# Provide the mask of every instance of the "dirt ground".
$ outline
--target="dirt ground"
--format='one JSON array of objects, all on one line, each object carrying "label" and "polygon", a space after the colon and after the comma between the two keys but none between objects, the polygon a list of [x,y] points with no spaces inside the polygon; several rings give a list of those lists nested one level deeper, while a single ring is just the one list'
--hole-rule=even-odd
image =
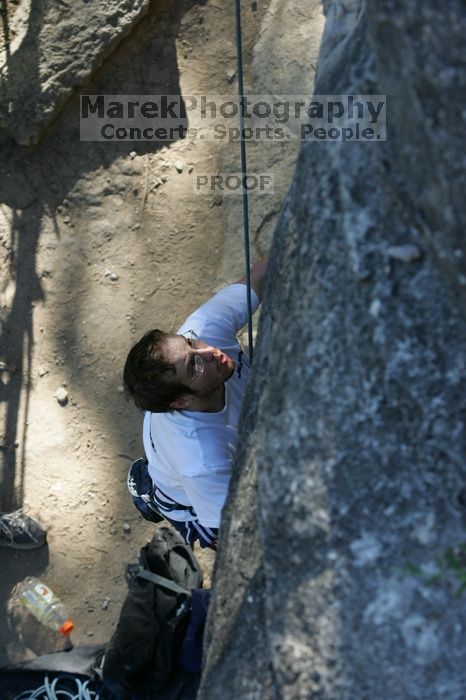
[{"label": "dirt ground", "polygon": [[[158,326],[173,331],[193,309],[224,284],[237,280],[243,273],[241,198],[193,195],[191,173],[239,170],[239,145],[180,141],[166,145],[148,142],[95,143],[79,141],[79,95],[73,97],[36,147],[20,147],[11,140],[0,142],[0,288],[2,427],[1,507],[5,512],[24,505],[48,527],[48,546],[26,552],[0,547],[0,665],[61,649],[62,641],[21,610],[14,598],[14,586],[27,575],[39,576],[60,595],[75,623],[74,643],[106,643],[113,631],[126,590],[124,570],[152,534],[154,526],[143,521],[132,504],[125,485],[130,461],[142,455],[141,416],[122,393],[121,372],[128,349],[147,329]],[[159,2],[107,60],[83,92],[91,94],[234,94],[237,88],[231,77],[236,68],[233,6],[214,0],[204,4],[185,0],[179,3]],[[283,89],[288,80],[283,68],[297,42],[290,14],[288,34],[279,3],[271,1],[243,3],[243,45],[247,91],[264,89],[276,79]],[[257,259],[269,249],[274,225],[290,181],[299,143],[285,144],[250,144],[250,167],[270,167],[276,175],[276,194],[250,203],[252,258]],[[296,55],[288,61],[294,94],[310,92],[313,75],[299,73],[305,64]],[[214,559],[212,553],[196,550],[209,586]],[[316,9],[312,49],[315,60],[322,23],[320,12]],[[60,405],[54,394],[61,386],[68,393],[67,405]]]}]

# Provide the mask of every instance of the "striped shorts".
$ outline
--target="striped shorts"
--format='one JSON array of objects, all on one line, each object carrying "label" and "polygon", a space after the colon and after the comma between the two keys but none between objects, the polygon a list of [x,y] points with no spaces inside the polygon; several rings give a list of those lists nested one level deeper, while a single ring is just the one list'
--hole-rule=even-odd
[{"label": "striped shorts", "polygon": [[[160,522],[164,519],[170,523],[183,537],[187,544],[193,545],[197,540],[201,547],[216,549],[218,538],[218,529],[206,527],[200,523],[195,512],[192,507],[176,503],[160,489],[154,485],[148,471],[148,464],[145,459],[141,458],[132,463],[128,473],[127,486],[136,507],[145,519],[154,522]],[[170,518],[171,513],[176,514],[181,520]]]}]

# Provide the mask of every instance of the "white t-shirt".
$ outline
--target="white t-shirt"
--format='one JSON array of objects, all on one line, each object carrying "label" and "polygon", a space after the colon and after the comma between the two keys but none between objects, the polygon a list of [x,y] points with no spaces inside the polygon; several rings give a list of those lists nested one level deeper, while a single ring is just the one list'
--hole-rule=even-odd
[{"label": "white t-shirt", "polygon": [[[190,331],[199,339],[221,350],[236,362],[234,374],[225,384],[225,404],[222,410],[214,413],[208,412],[178,411],[171,413],[145,413],[143,427],[143,441],[152,481],[168,496],[180,504],[193,507],[201,524],[209,527],[218,528],[229,485],[232,461],[236,449],[238,421],[250,370],[249,360],[242,351],[236,337],[237,332],[247,323],[247,287],[243,284],[234,284],[224,288],[191,315],[177,332],[190,338]],[[173,510],[169,515],[171,519],[185,521],[195,519],[188,511]],[[254,312],[260,303],[256,293],[252,290],[252,307]]]}]

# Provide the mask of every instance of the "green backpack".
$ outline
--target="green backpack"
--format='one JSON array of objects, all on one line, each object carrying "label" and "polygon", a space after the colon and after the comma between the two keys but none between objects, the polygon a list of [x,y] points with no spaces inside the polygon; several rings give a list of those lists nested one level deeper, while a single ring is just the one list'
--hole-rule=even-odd
[{"label": "green backpack", "polygon": [[102,667],[104,683],[119,697],[125,698],[124,692],[152,692],[163,688],[172,678],[190,616],[191,588],[202,588],[202,573],[191,549],[173,528],[161,527],[155,533],[151,542],[140,550],[140,564],[128,566],[129,590],[122,607],[117,628],[106,649]]}]

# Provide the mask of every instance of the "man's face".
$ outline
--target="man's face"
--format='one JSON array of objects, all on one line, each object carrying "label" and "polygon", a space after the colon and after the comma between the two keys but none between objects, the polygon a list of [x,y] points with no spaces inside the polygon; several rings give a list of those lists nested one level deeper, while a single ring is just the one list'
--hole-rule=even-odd
[{"label": "man's face", "polygon": [[163,353],[166,361],[175,367],[175,378],[177,382],[189,388],[194,395],[200,398],[205,398],[210,396],[220,389],[223,385],[234,373],[235,363],[231,358],[218,349],[208,345],[202,341],[194,339],[187,339],[180,335],[166,339],[164,344]]}]

